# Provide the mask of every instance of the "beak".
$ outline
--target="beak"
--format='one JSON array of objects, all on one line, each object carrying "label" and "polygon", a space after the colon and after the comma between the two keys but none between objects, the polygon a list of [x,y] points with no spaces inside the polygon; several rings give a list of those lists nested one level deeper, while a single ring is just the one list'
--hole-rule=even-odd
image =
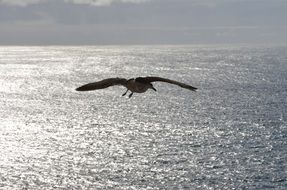
[{"label": "beak", "polygon": [[154,91],[158,91],[153,87],[150,88],[153,89]]}]

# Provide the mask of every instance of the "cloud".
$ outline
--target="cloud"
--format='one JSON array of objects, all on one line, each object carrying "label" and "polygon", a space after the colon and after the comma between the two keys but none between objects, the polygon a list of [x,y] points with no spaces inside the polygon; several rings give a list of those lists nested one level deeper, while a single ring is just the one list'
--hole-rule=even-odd
[{"label": "cloud", "polygon": [[30,4],[35,4],[45,1],[43,0],[0,0],[0,4],[8,5],[13,6],[26,6]]},{"label": "cloud", "polygon": [[[108,6],[114,3],[142,3],[150,1],[152,1],[156,2],[156,1],[160,2],[160,1],[164,4],[166,4],[172,2],[176,3],[187,2],[193,5],[200,5],[204,6],[213,7],[219,4],[224,3],[248,2],[255,2],[268,1],[266,0],[0,0],[0,5],[2,4],[10,6],[28,6],[28,5],[41,3],[54,1],[55,2],[59,2],[61,1],[67,3],[77,4],[81,4],[95,6]],[[271,0],[274,1],[281,1],[283,2],[285,0]]]},{"label": "cloud", "polygon": [[[83,4],[97,6],[107,6],[112,4],[113,3],[141,3],[146,2],[151,0],[61,0],[67,3],[79,4]],[[39,3],[48,2],[48,0],[0,0],[0,4],[2,4],[12,6],[26,6]]]},{"label": "cloud", "polygon": [[65,0],[65,2],[70,2],[76,4],[85,4],[97,6],[105,6],[109,5],[113,3],[140,3],[148,1],[149,0]]}]

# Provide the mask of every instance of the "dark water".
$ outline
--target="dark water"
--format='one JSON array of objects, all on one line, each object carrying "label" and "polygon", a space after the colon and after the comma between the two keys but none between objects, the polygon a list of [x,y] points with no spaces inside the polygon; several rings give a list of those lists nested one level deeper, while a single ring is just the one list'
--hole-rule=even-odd
[{"label": "dark water", "polygon": [[[0,189],[283,189],[287,188],[287,48],[281,47],[215,47],[169,46],[128,46],[126,47],[0,47]],[[120,96],[126,90],[122,87],[112,87],[104,90],[82,93],[73,90],[80,85],[109,77],[134,77],[152,75],[166,77],[188,83],[200,89],[195,93],[175,86],[162,83],[156,83],[157,92],[149,91],[144,94],[136,94],[130,99]]]}]

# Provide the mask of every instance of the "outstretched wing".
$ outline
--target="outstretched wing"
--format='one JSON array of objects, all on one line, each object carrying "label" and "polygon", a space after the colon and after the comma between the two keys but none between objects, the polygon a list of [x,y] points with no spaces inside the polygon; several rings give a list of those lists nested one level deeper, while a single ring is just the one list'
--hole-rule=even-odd
[{"label": "outstretched wing", "polygon": [[145,83],[158,82],[164,82],[180,86],[180,87],[184,88],[194,91],[198,88],[176,81],[164,78],[158,77],[139,77],[135,79],[137,80],[137,81]]},{"label": "outstretched wing", "polygon": [[91,83],[89,83],[77,88],[76,91],[88,91],[102,89],[107,88],[111,86],[117,85],[121,85],[125,86],[125,85],[127,81],[127,79],[123,78],[107,78],[109,79],[105,79],[97,82]]}]

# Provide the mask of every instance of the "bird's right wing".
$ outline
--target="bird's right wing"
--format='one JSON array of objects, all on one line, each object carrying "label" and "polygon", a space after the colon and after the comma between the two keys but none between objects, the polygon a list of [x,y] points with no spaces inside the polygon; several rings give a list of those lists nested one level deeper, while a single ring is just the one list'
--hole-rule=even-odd
[{"label": "bird's right wing", "polygon": [[111,86],[117,85],[121,85],[125,86],[125,85],[127,81],[127,79],[123,78],[107,78],[109,79],[105,79],[97,82],[91,83],[89,83],[77,88],[76,91],[88,91],[102,89],[107,88]]},{"label": "bird's right wing", "polygon": [[165,78],[159,77],[140,77],[135,80],[139,80],[143,82],[149,82],[147,83],[154,82],[164,82],[180,86],[180,87],[184,88],[194,91],[198,90],[197,89],[197,88],[187,84],[173,80]]}]

